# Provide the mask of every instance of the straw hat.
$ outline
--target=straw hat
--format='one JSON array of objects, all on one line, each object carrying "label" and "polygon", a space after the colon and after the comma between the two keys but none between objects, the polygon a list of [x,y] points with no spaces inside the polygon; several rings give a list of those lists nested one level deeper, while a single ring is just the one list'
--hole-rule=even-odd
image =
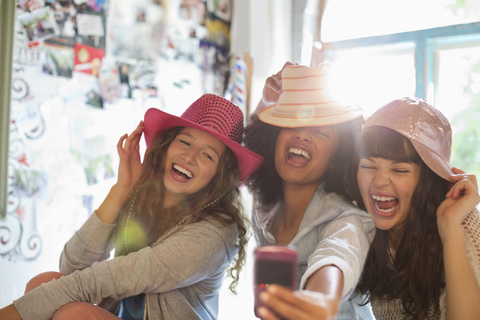
[{"label": "straw hat", "polygon": [[261,111],[258,116],[261,121],[275,126],[284,127],[304,127],[329,125],[347,122],[363,115],[362,109],[357,106],[346,105],[334,97],[332,91],[332,70],[333,66],[331,62],[326,61],[314,67],[310,67],[299,65],[292,65],[285,68],[282,73],[282,92],[277,103]]},{"label": "straw hat", "polygon": [[145,139],[147,147],[159,136],[163,133],[174,127],[184,126],[200,130],[210,134],[221,141],[232,150],[237,159],[240,173],[240,181],[245,181],[254,171],[258,169],[263,162],[263,157],[256,154],[241,145],[244,126],[243,121],[244,117],[242,111],[233,103],[219,96],[212,94],[205,94],[197,100],[179,117],[169,114],[158,109],[152,108],[147,110],[144,119],[144,129]]},{"label": "straw hat", "polygon": [[383,106],[374,113],[366,120],[364,129],[375,126],[385,127],[395,131],[401,134],[410,140],[419,155],[428,167],[438,175],[448,181],[452,173],[452,169],[449,163],[451,155],[452,135],[452,131],[448,120],[440,111],[428,103],[424,99],[405,97],[406,98],[397,99]]}]

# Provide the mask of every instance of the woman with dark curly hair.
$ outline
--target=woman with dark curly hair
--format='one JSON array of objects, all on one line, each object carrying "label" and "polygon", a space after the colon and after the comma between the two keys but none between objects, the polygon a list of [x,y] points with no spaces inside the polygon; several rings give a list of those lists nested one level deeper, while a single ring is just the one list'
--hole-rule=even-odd
[{"label": "woman with dark curly hair", "polygon": [[357,291],[367,296],[365,302],[370,302],[376,319],[480,319],[480,216],[476,206],[480,201],[476,177],[450,166],[449,162],[451,150],[452,132],[448,121],[440,111],[422,99],[406,97],[392,101],[378,110],[368,118],[358,144],[351,177],[356,177],[348,189],[360,207],[366,209],[374,218],[377,229]]},{"label": "woman with dark curly hair", "polygon": [[[249,187],[254,196],[254,209],[252,215],[253,230],[259,245],[286,244],[296,246],[298,257],[298,290],[293,293],[279,286],[271,285],[259,295],[263,305],[256,310],[256,314],[263,319],[275,319],[279,316],[288,319],[325,319],[335,317],[339,319],[356,319],[360,316],[370,317],[368,307],[363,308],[348,299],[357,283],[374,233],[374,223],[367,213],[354,206],[347,198],[343,183],[347,163],[353,155],[354,136],[360,132],[363,121],[361,108],[343,104],[332,96],[330,85],[332,66],[328,61],[312,68],[287,63],[279,73],[267,79],[258,115],[253,115],[247,128],[245,144],[250,150],[263,156],[265,161],[261,168],[251,176]],[[276,103],[263,110],[264,105]]]},{"label": "woman with dark curly hair", "polygon": [[[243,113],[236,105],[216,95],[206,94],[196,100],[180,118],[153,108],[146,111],[145,118],[131,134],[120,137],[117,147],[120,159],[118,179],[100,206],[66,244],[60,258],[60,271],[41,274],[27,284],[27,293],[12,304],[0,310],[0,320],[25,319],[99,319],[107,320],[166,319],[217,319],[219,292],[227,272],[233,279],[230,289],[234,292],[239,273],[244,264],[249,223],[243,212],[238,185],[260,166],[263,159],[241,145],[243,130]],[[139,142],[144,132],[147,147],[143,163],[140,159]],[[104,309],[109,301],[121,306],[120,311],[116,308]],[[114,247],[115,258],[107,260]]]}]

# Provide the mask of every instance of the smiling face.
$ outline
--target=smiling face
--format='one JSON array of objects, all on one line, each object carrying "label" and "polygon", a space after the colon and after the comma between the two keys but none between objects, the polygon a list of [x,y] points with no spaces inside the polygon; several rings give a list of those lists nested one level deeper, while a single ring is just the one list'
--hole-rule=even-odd
[{"label": "smiling face", "polygon": [[164,176],[165,192],[165,200],[166,206],[178,203],[182,199],[183,195],[191,195],[201,190],[210,182],[217,172],[220,159],[226,147],[220,140],[205,132],[197,129],[185,127],[177,136],[168,147],[165,160],[165,172]]},{"label": "smiling face", "polygon": [[395,233],[402,228],[403,224],[406,220],[410,210],[411,199],[419,180],[420,172],[420,164],[404,162],[398,162],[381,158],[362,158],[359,163],[357,175],[357,179],[361,195],[366,209],[374,219],[376,227],[382,230],[391,230]]},{"label": "smiling face", "polygon": [[317,127],[297,128],[283,128],[280,132],[277,139],[275,153],[275,166],[284,183],[318,186],[323,180],[325,174],[332,165],[332,160],[339,144],[338,131],[335,126],[321,126]]},{"label": "smiling face", "polygon": [[358,201],[363,202],[365,208],[375,220],[376,227],[382,230],[387,230],[390,244],[395,246],[402,235],[403,227],[411,210],[412,197],[417,188],[423,162],[416,151],[410,140],[397,132],[385,127],[371,127],[364,131],[359,139],[356,152],[360,160],[357,173],[357,180],[361,197]]}]

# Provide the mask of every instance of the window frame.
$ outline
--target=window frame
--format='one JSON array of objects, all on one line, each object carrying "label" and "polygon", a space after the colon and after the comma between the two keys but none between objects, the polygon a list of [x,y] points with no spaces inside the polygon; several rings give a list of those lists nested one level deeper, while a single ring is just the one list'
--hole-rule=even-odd
[{"label": "window frame", "polygon": [[415,89],[415,96],[419,98],[425,98],[434,101],[436,96],[434,83],[438,74],[438,66],[435,56],[435,52],[440,49],[468,47],[474,45],[480,45],[480,22],[461,24],[407,32],[345,40],[322,43],[322,52],[326,60],[332,60],[339,51],[362,48],[389,47],[389,51],[392,51],[391,47],[400,47],[414,45]]}]

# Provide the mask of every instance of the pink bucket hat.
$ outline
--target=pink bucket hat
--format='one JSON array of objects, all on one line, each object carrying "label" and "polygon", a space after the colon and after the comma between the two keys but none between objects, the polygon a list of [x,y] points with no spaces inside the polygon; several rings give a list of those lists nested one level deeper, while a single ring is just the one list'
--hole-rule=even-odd
[{"label": "pink bucket hat", "polygon": [[331,84],[332,82],[332,71],[333,67],[332,63],[328,61],[324,62],[314,67],[298,65],[292,65],[285,68],[282,73],[282,92],[277,103],[260,112],[258,116],[261,121],[275,126],[284,127],[304,127],[329,125],[347,122],[363,115],[362,109],[357,106],[346,105],[338,100],[333,96]]},{"label": "pink bucket hat", "polygon": [[382,107],[366,120],[364,129],[375,126],[382,126],[393,130],[401,134],[410,140],[419,155],[428,167],[438,175],[448,181],[452,172],[450,164],[452,137],[452,131],[448,120],[442,113],[423,99],[405,97],[391,102]]},{"label": "pink bucket hat", "polygon": [[201,130],[210,134],[221,141],[232,150],[237,159],[240,173],[240,181],[245,181],[252,173],[258,169],[263,162],[263,157],[252,152],[241,145],[244,126],[243,121],[244,117],[242,111],[233,103],[219,96],[212,94],[204,94],[185,110],[181,117],[179,117],[169,114],[155,108],[151,108],[146,111],[144,119],[144,129],[145,139],[147,147],[159,136],[163,133],[174,127],[183,126]]}]

